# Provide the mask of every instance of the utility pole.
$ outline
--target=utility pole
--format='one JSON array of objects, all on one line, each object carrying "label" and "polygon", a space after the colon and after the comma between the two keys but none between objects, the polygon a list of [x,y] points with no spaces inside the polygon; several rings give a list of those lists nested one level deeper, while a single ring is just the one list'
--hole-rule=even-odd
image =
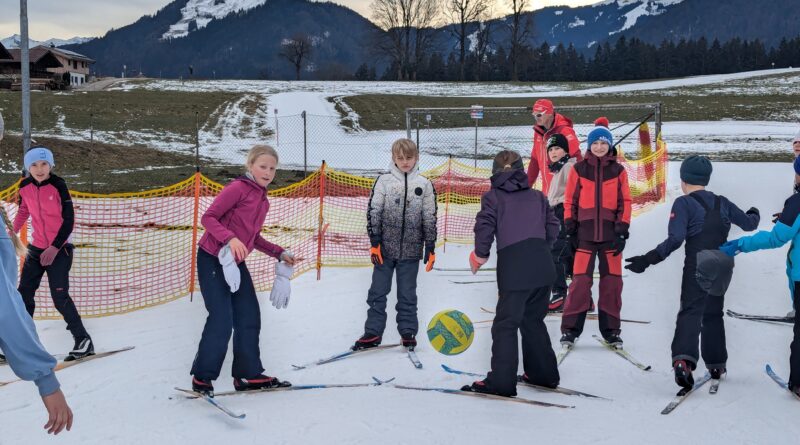
[{"label": "utility pole", "polygon": [[20,27],[21,39],[20,44],[21,60],[22,82],[22,114],[23,136],[23,156],[27,152],[31,145],[30,85],[29,42],[27,8],[27,0],[20,0]]}]

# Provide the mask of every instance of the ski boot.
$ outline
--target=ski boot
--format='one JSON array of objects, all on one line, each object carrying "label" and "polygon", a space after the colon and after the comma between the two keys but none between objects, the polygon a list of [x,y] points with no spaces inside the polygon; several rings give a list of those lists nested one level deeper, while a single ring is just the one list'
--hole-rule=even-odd
[{"label": "ski boot", "polygon": [[553,293],[550,300],[548,308],[548,312],[553,313],[559,313],[563,312],[563,308],[565,300],[566,295],[563,294]]},{"label": "ski boot", "polygon": [[726,374],[726,368],[715,368],[713,369],[708,369],[708,371],[712,379],[718,380],[722,378],[722,376]]},{"label": "ski boot", "polygon": [[673,364],[675,379],[676,384],[687,390],[693,389],[694,382],[690,363],[685,360],[675,360]]},{"label": "ski boot", "polygon": [[544,384],[531,380],[527,374],[528,373],[522,373],[524,374],[518,376],[517,381],[520,382],[543,387],[554,389],[558,387],[558,383],[554,384]]},{"label": "ski boot", "polygon": [[275,377],[266,376],[262,374],[260,374],[250,379],[238,378],[234,378],[234,387],[236,391],[250,391],[274,388],[290,387],[291,383],[287,381],[281,381]]},{"label": "ski boot", "polygon": [[[485,380],[479,380],[474,382],[470,385],[464,385],[461,389],[461,391],[478,393],[505,396],[493,390],[487,385]],[[505,397],[510,397],[509,395]]]},{"label": "ski boot", "polygon": [[413,351],[415,348],[417,344],[417,342],[414,334],[407,334],[409,333],[401,335],[402,341],[401,339],[402,346],[408,349]]},{"label": "ski boot", "polygon": [[93,355],[95,355],[93,343],[90,337],[81,337],[75,339],[75,343],[72,352],[71,350],[64,360],[66,362],[77,360]]},{"label": "ski boot", "polygon": [[623,344],[623,340],[621,338],[618,334],[609,334],[603,336],[604,339],[607,344],[617,349],[622,349]]},{"label": "ski boot", "polygon": [[357,340],[351,350],[355,351],[372,348],[376,347],[380,345],[382,340],[382,336],[373,334],[366,333]]},{"label": "ski boot", "polygon": [[575,342],[576,341],[578,337],[574,332],[570,331],[563,333],[560,342],[562,346],[573,347]]},{"label": "ski boot", "polygon": [[198,379],[197,377],[193,376],[192,379],[192,390],[195,392],[206,395],[210,397],[214,397],[214,389],[211,380]]}]

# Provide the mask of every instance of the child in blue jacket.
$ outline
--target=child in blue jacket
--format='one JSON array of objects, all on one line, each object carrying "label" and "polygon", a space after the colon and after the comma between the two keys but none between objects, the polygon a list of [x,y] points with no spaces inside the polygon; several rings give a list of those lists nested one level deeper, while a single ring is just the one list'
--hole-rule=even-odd
[{"label": "child in blue jacket", "polygon": [[[790,291],[796,296],[800,290],[800,207],[800,184],[796,180],[794,194],[785,201],[783,209],[771,231],[760,231],[753,235],[731,240],[721,246],[720,250],[732,256],[742,252],[750,252],[758,250],[778,248],[791,241],[787,262],[786,272],[789,282]],[[789,389],[800,397],[800,325],[795,317],[794,336],[790,348],[790,366]],[[797,179],[800,174],[800,156],[794,160],[794,170]],[[796,313],[798,307],[798,299],[793,297],[793,309]]]},{"label": "child in blue jacket", "polygon": [[57,434],[65,428],[71,430],[73,415],[66,401],[54,372],[57,360],[46,351],[39,341],[33,320],[27,312],[22,299],[16,287],[18,260],[15,251],[15,245],[20,253],[24,252],[22,245],[13,233],[11,224],[4,209],[0,203],[0,218],[4,223],[6,230],[0,229],[0,346],[13,372],[22,379],[35,382],[50,417],[44,428],[50,433]]}]

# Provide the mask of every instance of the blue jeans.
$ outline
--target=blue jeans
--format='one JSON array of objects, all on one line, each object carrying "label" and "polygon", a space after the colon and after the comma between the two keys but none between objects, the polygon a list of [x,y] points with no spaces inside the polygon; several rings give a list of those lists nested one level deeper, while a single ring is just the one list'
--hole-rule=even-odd
[{"label": "blue jeans", "polygon": [[252,279],[244,262],[240,263],[241,283],[237,292],[232,293],[224,277],[222,267],[217,258],[199,248],[197,257],[198,277],[205,306],[209,314],[201,338],[198,351],[190,373],[201,380],[216,380],[219,376],[227,351],[228,343],[233,331],[233,354],[232,377],[237,378],[252,378],[264,372],[260,358],[259,338],[261,325],[260,309]]},{"label": "blue jeans", "polygon": [[383,264],[374,266],[371,285],[368,294],[367,302],[369,306],[365,328],[365,334],[382,335],[385,329],[387,318],[386,310],[387,296],[391,291],[392,276],[396,270],[397,291],[396,318],[398,330],[401,335],[406,334],[416,335],[418,330],[417,307],[417,296],[416,291],[419,266],[419,260],[402,260],[384,259]]}]

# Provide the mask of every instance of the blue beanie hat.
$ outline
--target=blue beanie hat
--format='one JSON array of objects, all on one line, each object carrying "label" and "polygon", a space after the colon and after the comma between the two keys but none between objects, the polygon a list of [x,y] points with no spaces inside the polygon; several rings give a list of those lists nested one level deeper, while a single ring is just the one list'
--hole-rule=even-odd
[{"label": "blue beanie hat", "polygon": [[44,161],[48,162],[51,168],[55,166],[53,154],[50,150],[44,147],[34,147],[27,152],[24,157],[24,161],[25,169],[29,170],[34,163],[38,161]]},{"label": "blue beanie hat", "polygon": [[593,143],[597,141],[603,141],[608,143],[610,149],[613,149],[613,136],[609,129],[603,126],[597,126],[588,134],[587,141],[587,147],[590,148]]},{"label": "blue beanie hat", "polygon": [[793,164],[794,166],[794,170],[797,175],[800,175],[800,157],[796,157]]},{"label": "blue beanie hat", "polygon": [[686,158],[682,163],[680,169],[680,179],[687,184],[704,186],[708,185],[712,171],[712,163],[707,157],[699,155],[693,155]]}]

